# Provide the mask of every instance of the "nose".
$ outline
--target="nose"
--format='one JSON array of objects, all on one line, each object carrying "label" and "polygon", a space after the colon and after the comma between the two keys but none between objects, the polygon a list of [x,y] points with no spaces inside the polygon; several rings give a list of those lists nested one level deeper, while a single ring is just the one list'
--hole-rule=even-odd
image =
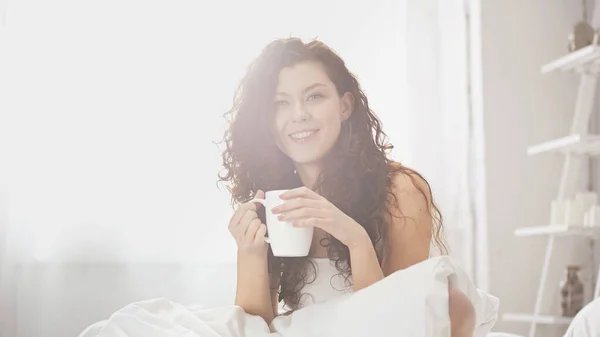
[{"label": "nose", "polygon": [[294,105],[293,112],[293,121],[296,122],[301,122],[310,119],[310,115],[303,103],[298,103]]}]

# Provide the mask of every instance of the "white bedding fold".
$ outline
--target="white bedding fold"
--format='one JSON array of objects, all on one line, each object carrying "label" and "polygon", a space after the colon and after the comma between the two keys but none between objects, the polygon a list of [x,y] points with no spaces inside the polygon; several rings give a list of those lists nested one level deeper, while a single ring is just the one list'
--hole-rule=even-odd
[{"label": "white bedding fold", "polygon": [[266,336],[289,337],[333,337],[337,336],[354,337],[375,336],[450,337],[450,324],[448,312],[448,282],[461,290],[471,299],[476,311],[476,337],[482,337],[487,334],[497,319],[498,299],[478,290],[452,258],[445,256],[432,258],[391,275],[383,280],[355,293],[342,296],[326,303],[310,305],[287,316],[277,317],[269,326],[259,317],[246,314],[240,307],[233,306],[204,309],[196,309],[184,306],[165,299],[155,299],[131,304],[116,312],[108,320],[88,329],[80,337],[260,337]]}]

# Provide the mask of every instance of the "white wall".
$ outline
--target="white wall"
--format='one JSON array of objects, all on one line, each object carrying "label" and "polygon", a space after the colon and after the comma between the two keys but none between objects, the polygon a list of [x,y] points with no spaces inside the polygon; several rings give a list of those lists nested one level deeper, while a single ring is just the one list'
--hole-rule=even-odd
[{"label": "white wall", "polygon": [[468,73],[464,5],[462,0],[422,0],[420,1],[407,1],[406,38],[407,69],[406,73],[408,85],[407,106],[408,111],[407,120],[411,128],[407,129],[410,148],[414,149],[410,159],[402,162],[423,174],[431,186],[435,200],[443,215],[444,233],[446,237],[451,255],[461,263],[468,275],[473,276],[472,230],[473,226],[469,189],[469,135],[467,77]]},{"label": "white wall", "polygon": [[[565,74],[540,75],[541,65],[566,53],[567,36],[575,22],[581,18],[580,2],[557,0],[488,0],[480,2],[481,8],[483,111],[485,139],[486,173],[487,225],[490,249],[490,292],[501,298],[501,312],[532,312],[547,238],[517,238],[512,235],[515,228],[527,226],[537,226],[549,224],[549,203],[556,195],[563,157],[559,155],[526,156],[526,147],[542,141],[568,135],[578,82],[577,76]],[[587,263],[589,257],[586,242],[581,239],[561,238],[557,240],[543,305],[543,312],[559,314],[558,286],[566,263]],[[526,334],[529,328],[528,324],[504,322],[500,319],[494,330]],[[561,328],[539,326],[537,336],[560,336]]]},{"label": "white wall", "polygon": [[[406,139],[404,63],[404,1],[380,0],[371,3],[332,1],[304,1],[301,7],[274,0],[212,2],[210,8],[197,1],[164,4],[160,2],[111,1],[92,4],[67,0],[50,2],[33,0],[14,2],[7,9],[7,25],[10,29],[10,64],[10,109],[18,123],[9,123],[11,144],[27,143],[11,151],[12,158],[46,158],[60,177],[67,177],[71,171],[61,170],[63,166],[95,179],[68,184],[69,193],[47,165],[13,160],[10,167],[27,167],[35,171],[14,170],[28,189],[11,190],[10,206],[0,181],[0,236],[9,225],[1,213],[11,211],[11,225],[17,234],[24,233],[22,242],[8,241],[21,252],[32,253],[33,233],[46,243],[36,257],[45,261],[13,270],[0,261],[0,320],[0,337],[72,337],[93,321],[105,318],[129,302],[160,296],[179,302],[215,306],[232,304],[235,290],[235,246],[227,230],[228,198],[217,199],[214,184],[218,167],[209,155],[217,153],[211,141],[221,138],[221,114],[229,107],[235,87],[247,63],[272,38],[294,35],[307,39],[318,37],[338,51],[359,78],[374,110],[379,112],[391,141],[398,145],[394,154],[403,159],[408,151]],[[120,143],[130,139],[144,148],[149,159],[161,158],[162,166],[124,155],[116,157],[120,167],[138,167],[151,182],[131,185],[127,178],[98,180],[105,167],[96,165],[100,154],[111,166],[111,149],[123,154],[131,148]],[[70,147],[95,144],[70,166]],[[118,123],[105,118],[100,126],[94,122],[99,110],[120,118]],[[111,131],[110,144],[95,142],[110,126],[119,129],[117,135]],[[137,127],[141,115],[149,115],[157,128]],[[48,122],[39,124],[46,134],[30,129],[29,122],[39,117]],[[65,116],[81,116],[83,123],[64,124]],[[164,126],[174,137],[152,136]],[[204,265],[209,262],[231,261],[226,265]],[[80,41],[76,50],[69,49],[73,40]],[[150,204],[146,197],[156,197],[160,202]],[[62,239],[53,226],[64,228]],[[123,57],[110,56],[116,47]],[[11,188],[20,184],[10,175]],[[133,45],[127,38],[135,34],[137,43]],[[140,129],[153,131],[142,138]],[[92,82],[111,89],[95,89]],[[224,295],[218,294],[217,284],[225,290]],[[0,260],[6,259],[5,251],[0,251]],[[207,194],[216,203],[206,203]],[[124,201],[115,207],[115,198]],[[19,97],[38,97],[19,101]],[[118,210],[115,217],[105,215]],[[0,141],[0,158],[4,154]]]}]

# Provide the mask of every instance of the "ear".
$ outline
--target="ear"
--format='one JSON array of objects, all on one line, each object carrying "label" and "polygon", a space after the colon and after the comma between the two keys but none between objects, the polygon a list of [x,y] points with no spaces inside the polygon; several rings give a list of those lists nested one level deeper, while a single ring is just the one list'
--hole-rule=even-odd
[{"label": "ear", "polygon": [[355,102],[355,98],[353,94],[349,92],[347,92],[342,95],[341,100],[341,116],[343,121],[347,120],[351,115],[354,109]]}]

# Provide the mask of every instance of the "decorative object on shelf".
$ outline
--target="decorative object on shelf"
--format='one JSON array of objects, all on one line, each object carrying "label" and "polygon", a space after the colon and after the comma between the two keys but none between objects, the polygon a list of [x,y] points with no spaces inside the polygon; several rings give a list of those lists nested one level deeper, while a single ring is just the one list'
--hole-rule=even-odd
[{"label": "decorative object on shelf", "polygon": [[568,36],[569,41],[568,48],[569,52],[573,52],[580,49],[593,44],[597,44],[598,40],[598,34],[588,21],[587,8],[587,0],[582,0],[582,20],[577,23],[574,27],[572,33]]},{"label": "decorative object on shelf", "polygon": [[585,192],[577,195],[577,197],[583,205],[583,209],[584,213],[583,222],[584,227],[594,227],[600,225],[600,208],[598,205],[598,195],[594,192]]},{"label": "decorative object on shelf", "polygon": [[590,207],[584,216],[584,227],[593,228],[598,227],[596,228],[600,228],[600,206],[596,205]]},{"label": "decorative object on shelf", "polygon": [[596,32],[590,24],[584,21],[579,21],[575,26],[572,33],[569,36],[568,52],[573,52],[580,49],[590,45],[598,43],[598,32]]},{"label": "decorative object on shelf", "polygon": [[581,201],[576,198],[574,199],[567,200],[566,205],[566,212],[565,223],[569,226],[576,226],[580,227],[583,226],[584,218],[584,210]]},{"label": "decorative object on shelf", "polygon": [[565,200],[553,200],[551,203],[551,207],[550,224],[553,225],[564,225],[566,224],[565,219],[566,221],[566,211],[567,201]]},{"label": "decorative object on shelf", "polygon": [[561,301],[562,317],[573,317],[584,307],[584,286],[580,279],[579,274],[580,267],[575,265],[571,265],[566,267],[566,279],[561,282],[560,292],[561,294]]},{"label": "decorative object on shelf", "polygon": [[595,210],[597,206],[598,197],[595,192],[582,192],[576,194],[575,198],[571,199],[555,200],[551,201],[550,221],[550,225],[555,226],[582,227],[582,226],[589,227],[599,218],[600,214],[596,215]]}]

